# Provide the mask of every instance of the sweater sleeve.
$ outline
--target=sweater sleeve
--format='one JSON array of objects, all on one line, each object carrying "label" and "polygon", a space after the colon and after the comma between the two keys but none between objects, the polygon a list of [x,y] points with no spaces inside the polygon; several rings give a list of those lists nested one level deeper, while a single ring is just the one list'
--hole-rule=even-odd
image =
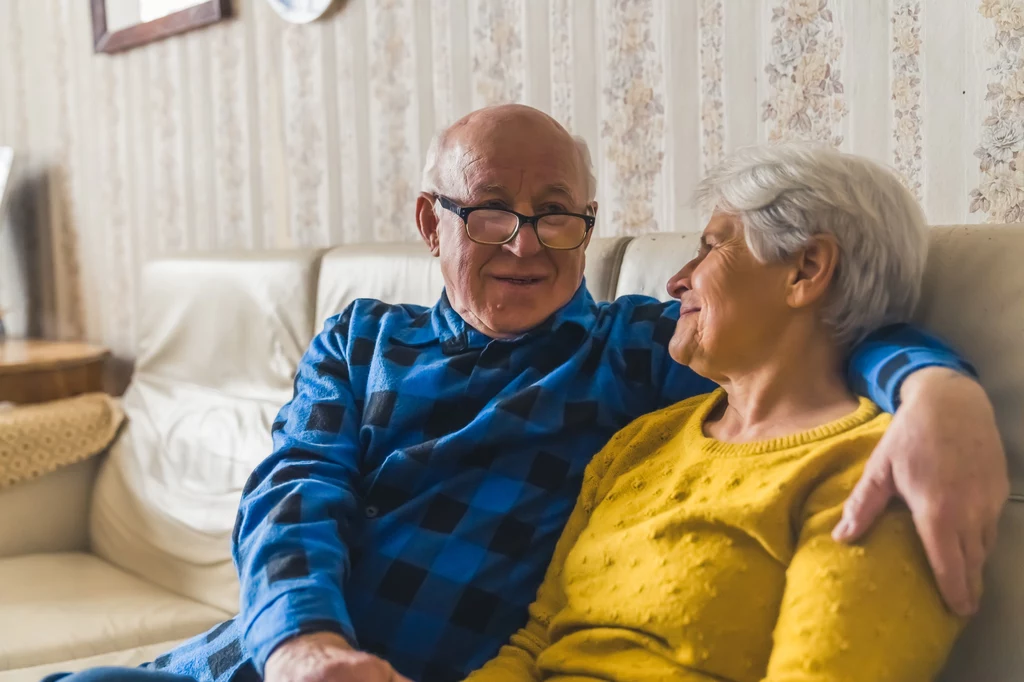
[{"label": "sweater sleeve", "polygon": [[301,634],[332,630],[357,645],[342,587],[349,570],[350,527],[358,504],[360,410],[356,404],[350,382],[344,341],[346,334],[344,320],[352,310],[327,321],[325,328],[312,342],[298,368],[293,398],[280,412],[273,426],[274,452],[256,468],[245,487],[233,536],[234,557],[241,584],[240,618],[244,641],[260,672],[272,651],[287,639]]},{"label": "sweater sleeve", "polygon": [[841,516],[843,503],[862,471],[859,464],[829,478],[815,489],[807,501],[797,547],[786,574],[786,586],[774,635],[774,645],[765,682],[889,682],[925,682],[936,678],[962,626],[963,622],[945,609],[909,512],[902,505],[889,507],[860,546],[848,546],[834,542],[829,535]]},{"label": "sweater sleeve", "polygon": [[616,434],[592,460],[585,471],[580,495],[560,537],[534,603],[530,605],[527,625],[511,636],[510,643],[502,647],[497,656],[467,678],[466,682],[517,682],[540,681],[542,677],[537,665],[537,657],[550,645],[549,628],[551,621],[566,605],[562,576],[567,557],[588,524],[591,514],[601,495],[608,487],[606,477],[616,455],[630,439],[642,430],[644,417],[628,425]]}]

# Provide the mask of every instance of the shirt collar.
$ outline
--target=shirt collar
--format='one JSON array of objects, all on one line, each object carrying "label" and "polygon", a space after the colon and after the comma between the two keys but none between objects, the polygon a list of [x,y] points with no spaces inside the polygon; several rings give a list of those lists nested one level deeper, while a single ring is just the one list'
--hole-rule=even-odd
[{"label": "shirt collar", "polygon": [[[411,346],[427,345],[434,342],[440,342],[443,352],[447,355],[463,352],[472,348],[481,348],[487,345],[492,339],[469,325],[453,308],[445,290],[438,301],[429,312],[429,323],[425,320],[418,326],[408,326],[393,334],[392,338],[401,344]],[[584,329],[590,329],[597,312],[597,307],[587,289],[585,278],[569,302],[541,324],[519,337],[508,340],[514,342],[530,340],[557,330],[562,325],[569,322],[581,325]]]}]

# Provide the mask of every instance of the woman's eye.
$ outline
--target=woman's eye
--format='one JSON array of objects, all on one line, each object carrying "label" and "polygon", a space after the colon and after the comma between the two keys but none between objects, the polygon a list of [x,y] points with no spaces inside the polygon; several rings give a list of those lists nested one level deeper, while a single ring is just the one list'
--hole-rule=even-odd
[{"label": "woman's eye", "polygon": [[567,212],[565,206],[558,204],[550,204],[543,207],[543,212],[550,213]]}]

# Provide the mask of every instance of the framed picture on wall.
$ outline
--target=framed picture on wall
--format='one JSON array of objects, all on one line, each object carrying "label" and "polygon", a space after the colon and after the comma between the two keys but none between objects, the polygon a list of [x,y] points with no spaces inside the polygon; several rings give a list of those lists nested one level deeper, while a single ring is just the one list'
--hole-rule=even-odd
[{"label": "framed picture on wall", "polygon": [[114,53],[218,22],[230,16],[231,10],[230,0],[91,0],[94,46],[95,52]]}]

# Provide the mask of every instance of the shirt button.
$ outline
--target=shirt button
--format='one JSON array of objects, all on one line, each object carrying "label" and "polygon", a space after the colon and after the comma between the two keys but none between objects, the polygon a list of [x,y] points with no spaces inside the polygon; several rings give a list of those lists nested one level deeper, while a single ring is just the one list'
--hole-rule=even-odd
[{"label": "shirt button", "polygon": [[365,516],[371,519],[377,517],[379,512],[378,508],[374,506],[369,506],[365,508]]}]

